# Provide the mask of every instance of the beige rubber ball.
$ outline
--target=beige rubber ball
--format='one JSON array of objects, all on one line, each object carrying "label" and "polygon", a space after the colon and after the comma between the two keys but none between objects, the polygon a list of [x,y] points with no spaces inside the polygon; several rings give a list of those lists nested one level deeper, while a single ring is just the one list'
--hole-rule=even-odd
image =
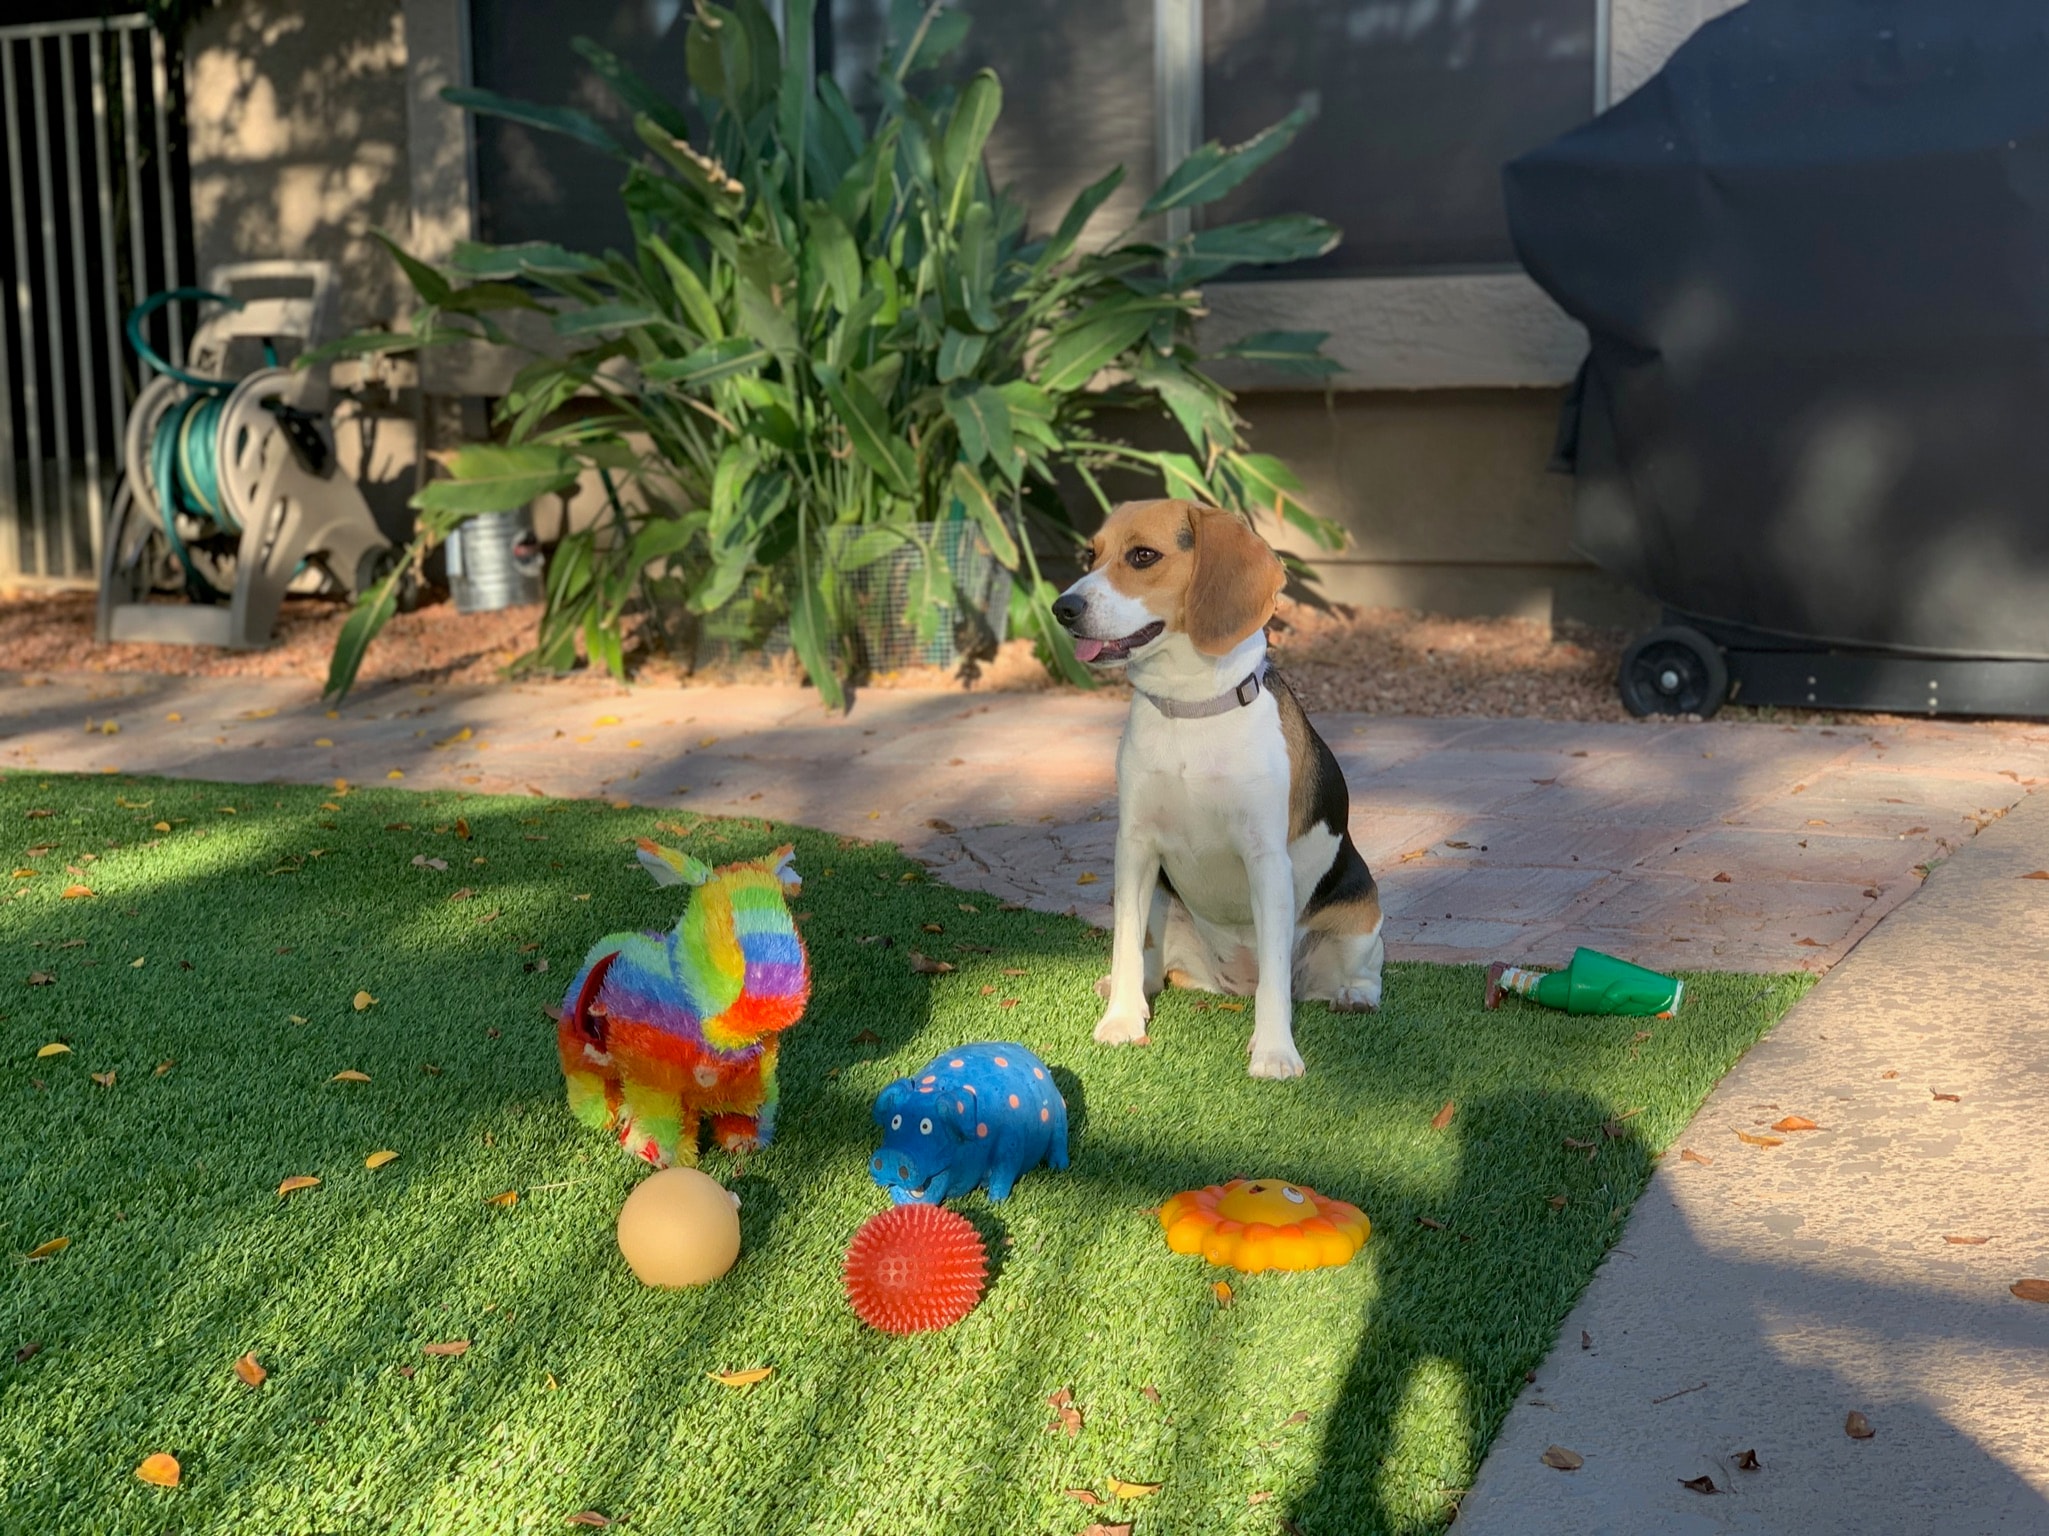
[{"label": "beige rubber ball", "polygon": [[741,1243],[736,1197],[711,1177],[694,1168],[674,1167],[655,1173],[633,1190],[622,1208],[617,1223],[617,1242],[626,1262],[645,1285],[669,1288],[702,1285],[723,1276],[736,1261]]}]

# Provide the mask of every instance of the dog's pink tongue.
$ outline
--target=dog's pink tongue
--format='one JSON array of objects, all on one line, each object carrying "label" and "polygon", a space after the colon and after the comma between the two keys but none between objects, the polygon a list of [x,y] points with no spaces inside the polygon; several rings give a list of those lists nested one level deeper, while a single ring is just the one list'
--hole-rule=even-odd
[{"label": "dog's pink tongue", "polygon": [[1105,642],[1099,639],[1077,637],[1074,641],[1074,652],[1078,660],[1084,663],[1092,661],[1104,650]]}]

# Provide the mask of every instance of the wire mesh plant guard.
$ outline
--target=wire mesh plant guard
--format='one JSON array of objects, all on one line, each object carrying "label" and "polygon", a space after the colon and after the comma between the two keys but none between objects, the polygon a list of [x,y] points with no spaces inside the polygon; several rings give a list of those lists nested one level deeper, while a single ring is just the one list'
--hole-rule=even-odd
[{"label": "wire mesh plant guard", "polygon": [[[963,518],[941,522],[875,526],[850,525],[830,531],[823,545],[834,565],[826,580],[841,621],[826,643],[834,667],[880,675],[910,667],[954,668],[967,658],[989,655],[1006,638],[1013,581],[977,526]],[[729,665],[751,651],[775,660],[789,654],[791,643],[786,619],[765,624],[760,596],[746,589],[726,608],[703,619],[695,652],[699,665]]]},{"label": "wire mesh plant guard", "polygon": [[[835,563],[845,617],[838,660],[853,660],[876,674],[915,666],[953,667],[966,657],[990,653],[1006,634],[1012,579],[976,525],[963,518],[944,522],[835,530],[827,545]],[[851,639],[859,653],[847,658],[844,647]]]}]

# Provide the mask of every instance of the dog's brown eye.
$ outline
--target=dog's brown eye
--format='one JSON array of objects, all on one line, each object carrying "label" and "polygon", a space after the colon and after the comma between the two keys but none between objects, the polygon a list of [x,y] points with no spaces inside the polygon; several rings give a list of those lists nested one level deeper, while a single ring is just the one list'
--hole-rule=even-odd
[{"label": "dog's brown eye", "polygon": [[1127,563],[1134,568],[1143,569],[1158,561],[1161,557],[1160,552],[1147,546],[1137,546],[1128,551],[1126,557]]}]

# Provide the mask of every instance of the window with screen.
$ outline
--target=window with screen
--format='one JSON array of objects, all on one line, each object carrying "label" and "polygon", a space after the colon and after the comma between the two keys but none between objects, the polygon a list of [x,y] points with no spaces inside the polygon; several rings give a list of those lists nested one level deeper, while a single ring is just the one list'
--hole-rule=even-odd
[{"label": "window with screen", "polygon": [[[1105,239],[1128,227],[1157,181],[1153,0],[1033,0],[963,0],[959,7],[973,21],[966,40],[936,72],[940,81],[964,82],[983,67],[995,70],[1004,85],[1004,108],[987,150],[991,177],[1030,208],[1034,230],[1051,230],[1076,194],[1120,163],[1126,170],[1125,183],[1090,225],[1090,236]],[[874,106],[873,70],[885,39],[890,0],[830,0],[830,68],[856,108],[868,114]]]},{"label": "window with screen", "polygon": [[[571,43],[578,36],[590,36],[610,49],[672,101],[688,101],[684,41],[692,10],[685,0],[469,0],[473,83],[517,100],[583,109],[612,125],[627,144],[635,143],[629,118]],[[496,117],[474,116],[478,238],[490,242],[550,241],[591,253],[630,246],[630,227],[619,193],[624,169],[605,155],[566,136],[525,127]]]},{"label": "window with screen", "polygon": [[1598,0],[1203,0],[1202,137],[1238,143],[1310,99],[1318,116],[1287,151],[1202,216],[1210,224],[1302,211],[1325,217],[1344,231],[1340,248],[1318,261],[1276,270],[1287,277],[1379,275],[1513,264],[1499,183],[1502,164],[1594,115]]}]

